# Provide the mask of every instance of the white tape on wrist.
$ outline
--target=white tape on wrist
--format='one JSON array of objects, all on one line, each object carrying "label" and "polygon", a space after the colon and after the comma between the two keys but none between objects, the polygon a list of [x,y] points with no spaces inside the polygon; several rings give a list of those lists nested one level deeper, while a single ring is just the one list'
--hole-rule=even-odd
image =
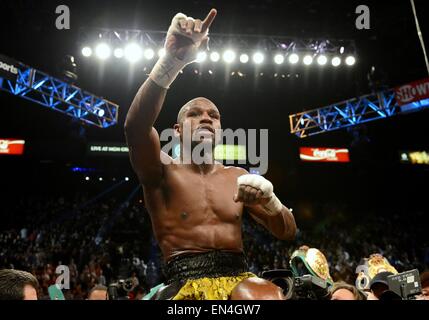
[{"label": "white tape on wrist", "polygon": [[178,59],[168,54],[166,54],[157,61],[151,72],[149,76],[156,84],[163,88],[168,89],[171,84],[176,78],[180,71],[186,66],[186,62]]},{"label": "white tape on wrist", "polygon": [[270,216],[274,216],[279,214],[283,208],[283,204],[281,202],[276,196],[273,192],[271,199],[268,203],[264,205],[264,207],[267,211]]}]

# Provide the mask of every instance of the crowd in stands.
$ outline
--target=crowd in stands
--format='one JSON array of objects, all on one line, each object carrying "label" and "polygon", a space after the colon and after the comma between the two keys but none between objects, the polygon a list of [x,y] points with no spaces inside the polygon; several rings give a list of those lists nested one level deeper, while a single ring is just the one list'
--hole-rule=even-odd
[{"label": "crowd in stands", "polygon": [[[24,270],[34,274],[40,285],[39,298],[49,299],[48,287],[55,283],[57,265],[68,265],[70,272],[70,289],[64,291],[65,299],[86,299],[94,286],[106,286],[121,279],[132,279],[132,289],[128,295],[133,299],[139,299],[153,287],[163,281],[161,254],[152,235],[150,218],[141,201],[123,202],[111,197],[91,201],[87,196],[80,194],[69,198],[65,197],[44,198],[28,197],[8,207],[0,233],[0,268]],[[332,212],[321,219],[316,218],[315,223],[302,223],[295,240],[291,242],[276,240],[261,226],[249,218],[244,218],[243,231],[244,246],[251,272],[259,275],[265,270],[287,268],[292,252],[302,245],[321,249],[328,261],[332,278],[353,285],[356,278],[355,269],[361,259],[373,253],[381,253],[400,272],[416,268],[422,272],[429,267],[429,248],[423,210],[412,210],[404,213],[400,209],[384,214],[371,211],[361,215],[348,213],[332,204],[328,211]],[[300,218],[296,212],[298,223]]]}]

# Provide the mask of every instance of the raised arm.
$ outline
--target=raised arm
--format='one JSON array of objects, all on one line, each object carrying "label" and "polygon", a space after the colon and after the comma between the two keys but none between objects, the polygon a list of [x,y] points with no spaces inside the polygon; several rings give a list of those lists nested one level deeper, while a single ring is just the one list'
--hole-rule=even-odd
[{"label": "raised arm", "polygon": [[270,181],[259,175],[245,174],[237,178],[238,189],[237,193],[234,197],[234,201],[243,203],[248,210],[253,219],[268,229],[273,235],[282,240],[294,240],[296,233],[296,225],[294,217],[292,213],[287,207],[283,205],[273,192],[273,187]]},{"label": "raised arm", "polygon": [[168,161],[169,156],[161,152],[159,137],[158,133],[153,126],[162,108],[167,90],[182,69],[188,64],[195,60],[197,52],[200,48],[206,48],[208,43],[208,29],[216,15],[216,10],[212,9],[204,21],[195,20],[180,13],[174,17],[168,30],[165,45],[166,54],[158,60],[148,78],[139,89],[127,114],[125,122],[125,133],[130,152],[131,163],[142,184],[147,185],[158,185],[162,180],[164,159]]}]

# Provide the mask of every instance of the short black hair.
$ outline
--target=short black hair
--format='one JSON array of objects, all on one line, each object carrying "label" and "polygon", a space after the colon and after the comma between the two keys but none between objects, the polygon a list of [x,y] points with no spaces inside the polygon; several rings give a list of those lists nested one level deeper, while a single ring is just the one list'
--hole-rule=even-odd
[{"label": "short black hair", "polygon": [[30,273],[25,271],[10,269],[4,269],[0,271],[0,300],[24,300],[24,288],[27,284],[33,286],[37,291],[38,287],[38,282],[36,278]]}]

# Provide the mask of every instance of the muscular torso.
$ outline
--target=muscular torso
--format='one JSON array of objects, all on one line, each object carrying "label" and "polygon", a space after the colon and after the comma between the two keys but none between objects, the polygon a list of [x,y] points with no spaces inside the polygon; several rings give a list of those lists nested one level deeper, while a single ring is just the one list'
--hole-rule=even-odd
[{"label": "muscular torso", "polygon": [[184,253],[209,251],[215,249],[229,251],[242,251],[241,228],[241,221],[243,209],[243,204],[234,202],[233,197],[237,190],[237,177],[243,174],[243,170],[235,167],[227,167],[217,164],[212,172],[207,174],[202,174],[186,166],[175,164],[164,166],[164,176],[162,184],[157,187],[145,187],[144,191],[146,204],[151,216],[154,232],[166,261],[173,257]]}]

